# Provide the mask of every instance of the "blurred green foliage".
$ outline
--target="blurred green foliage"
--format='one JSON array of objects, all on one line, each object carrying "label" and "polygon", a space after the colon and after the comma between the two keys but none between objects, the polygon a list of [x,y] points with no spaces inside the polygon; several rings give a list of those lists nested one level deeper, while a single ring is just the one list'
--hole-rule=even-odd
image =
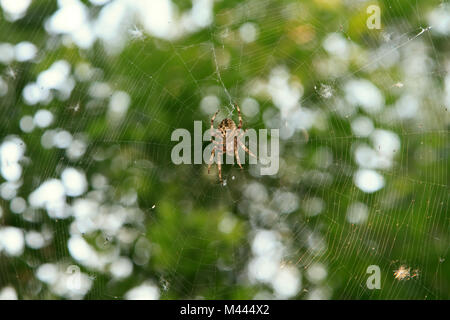
[{"label": "blurred green foliage", "polygon": [[[110,188],[102,202],[112,206],[132,189],[137,193],[137,204],[144,216],[140,224],[122,225],[140,234],[131,245],[123,246],[117,238],[110,241],[131,260],[138,240],[141,236],[151,243],[148,263],[135,264],[131,276],[117,281],[108,274],[83,266],[82,271],[96,277],[85,299],[123,298],[128,290],[151,278],[160,289],[162,299],[203,298],[210,299],[248,299],[263,291],[272,292],[270,285],[250,282],[245,276],[251,253],[251,240],[257,228],[278,230],[290,249],[284,257],[285,264],[296,267],[302,273],[302,290],[293,298],[304,299],[316,287],[325,288],[334,299],[449,299],[450,269],[447,259],[449,244],[448,189],[448,112],[434,96],[421,102],[429,120],[397,122],[367,115],[361,108],[357,112],[371,117],[376,127],[394,131],[402,140],[394,168],[382,172],[387,186],[373,194],[365,194],[353,184],[353,174],[357,167],[353,155],[356,138],[352,133],[350,120],[336,112],[334,103],[320,97],[314,87],[322,83],[332,84],[336,96],[341,96],[344,79],[355,77],[369,79],[384,93],[388,105],[399,99],[386,79],[400,79],[401,73],[399,64],[388,68],[362,68],[357,59],[352,59],[344,73],[335,77],[321,74],[315,66],[328,55],[321,46],[326,35],[336,32],[356,43],[366,54],[383,43],[383,31],[399,29],[404,43],[415,36],[426,23],[425,12],[439,5],[441,1],[381,1],[383,30],[368,30],[365,24],[367,6],[345,6],[343,1],[216,1],[214,8],[214,21],[212,25],[172,42],[151,37],[128,42],[118,55],[108,55],[99,41],[89,51],[61,43],[61,37],[49,36],[43,27],[44,22],[57,8],[55,1],[33,1],[25,17],[13,23],[0,19],[0,42],[16,43],[27,40],[35,44],[40,52],[36,61],[0,66],[3,79],[11,66],[18,76],[8,79],[8,93],[0,99],[0,139],[16,134],[24,141],[29,162],[24,164],[23,183],[17,194],[25,199],[44,181],[60,175],[63,167],[74,166],[83,170],[90,181],[98,172],[107,178]],[[277,177],[252,177],[247,169],[242,172],[228,166],[224,169],[226,177],[237,176],[224,187],[217,184],[217,176],[206,174],[206,165],[176,166],[170,160],[172,130],[183,127],[193,132],[193,120],[203,120],[203,130],[209,126],[209,116],[201,112],[199,105],[205,94],[217,94],[227,111],[228,97],[218,80],[212,46],[218,55],[228,55],[229,62],[219,73],[232,98],[239,103],[249,95],[249,82],[267,77],[272,68],[283,64],[304,87],[303,104],[319,112],[324,124],[308,130],[308,140],[301,131],[283,143],[281,154],[283,164]],[[76,161],[69,160],[63,149],[41,147],[43,129],[37,128],[31,133],[23,133],[18,125],[22,116],[34,114],[38,107],[26,105],[22,96],[23,87],[61,58],[74,67],[83,61],[99,71],[96,80],[107,82],[113,90],[125,90],[131,98],[131,106],[121,123],[112,123],[107,116],[108,98],[94,102],[88,91],[93,81],[77,82],[69,100],[55,100],[38,108],[50,109],[54,116],[52,127],[83,135],[88,142],[86,154]],[[0,288],[11,284],[22,299],[61,299],[35,277],[36,269],[44,263],[76,264],[67,247],[72,219],[52,219],[41,209],[35,209],[36,221],[30,222],[11,212],[8,200],[0,199],[3,212],[0,224],[38,231],[44,226],[54,232],[50,245],[38,250],[27,248],[20,257],[10,257],[0,251]],[[255,180],[264,185],[270,194],[279,189],[296,193],[301,203],[299,210],[269,221],[249,216],[245,211],[244,186]],[[431,84],[442,88],[443,64],[448,61],[449,37],[436,37],[427,32],[420,39],[429,47],[435,68],[430,75]],[[347,207],[357,200],[370,208],[366,224],[356,225],[346,222]],[[275,108],[270,98],[257,97],[261,114],[245,122],[245,127],[259,129],[266,127],[264,113]],[[254,22],[260,30],[256,42],[244,44],[238,39],[239,26],[246,22]],[[382,290],[368,290],[366,267],[376,264],[382,269]],[[324,283],[312,283],[305,275],[309,267],[318,261],[326,266],[328,275]],[[419,269],[420,277],[407,281],[394,280],[393,271],[403,264]],[[312,197],[321,198],[325,204],[321,214],[311,217],[305,214],[302,204]],[[318,232],[326,242],[326,253],[317,255],[308,245],[307,235]],[[333,163],[324,169],[318,166],[315,156],[324,147],[333,155]],[[223,218],[230,216],[237,222],[231,233],[220,232],[218,228]],[[332,182],[316,181],[308,175],[312,169],[333,176]],[[101,231],[82,236],[94,247]],[[191,1],[176,2],[180,11],[191,9]],[[423,152],[433,152],[432,161],[420,161]]]}]

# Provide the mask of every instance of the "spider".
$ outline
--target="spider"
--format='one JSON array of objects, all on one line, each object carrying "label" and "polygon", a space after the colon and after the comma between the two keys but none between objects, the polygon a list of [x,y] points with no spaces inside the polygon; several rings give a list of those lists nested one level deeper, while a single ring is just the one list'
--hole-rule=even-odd
[{"label": "spider", "polygon": [[[243,123],[239,107],[236,103],[235,106],[238,112],[239,119],[239,123],[238,127],[232,119],[228,118],[223,119],[218,126],[218,130],[214,130],[214,121],[219,111],[218,109],[211,119],[211,141],[214,145],[211,154],[208,167],[208,175],[210,172],[210,168],[213,162],[216,151],[218,155],[218,162],[217,160],[219,179],[222,183],[222,166],[221,160],[223,154],[233,156],[233,149],[237,163],[242,170],[243,168],[239,159],[238,147],[240,147],[251,156],[257,158],[245,145],[241,140],[242,136],[245,134],[246,130],[241,130]],[[217,140],[213,140],[213,136],[217,138]]]}]

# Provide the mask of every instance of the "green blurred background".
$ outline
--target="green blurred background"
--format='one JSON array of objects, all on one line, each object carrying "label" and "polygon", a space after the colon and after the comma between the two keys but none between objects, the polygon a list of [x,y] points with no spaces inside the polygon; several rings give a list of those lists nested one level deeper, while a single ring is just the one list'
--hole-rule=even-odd
[{"label": "green blurred background", "polygon": [[[450,83],[449,34],[450,7],[447,2],[423,0],[357,1],[345,0],[273,1],[212,1],[39,0],[1,1],[0,29],[0,149],[2,172],[0,179],[0,297],[26,299],[254,299],[448,299],[450,295],[448,180]],[[234,101],[242,107],[245,129],[280,128],[280,169],[276,176],[260,176],[255,165],[224,166],[224,184],[219,184],[216,167],[208,176],[207,165],[176,165],[171,162],[172,132],[179,127],[193,132],[193,121],[201,120],[205,131],[214,112],[220,110],[218,120],[230,116],[237,122]],[[380,290],[367,288],[368,266],[379,265],[381,273]],[[369,5],[380,7],[381,29],[368,29]],[[393,273],[400,268],[408,270],[400,280]]]}]

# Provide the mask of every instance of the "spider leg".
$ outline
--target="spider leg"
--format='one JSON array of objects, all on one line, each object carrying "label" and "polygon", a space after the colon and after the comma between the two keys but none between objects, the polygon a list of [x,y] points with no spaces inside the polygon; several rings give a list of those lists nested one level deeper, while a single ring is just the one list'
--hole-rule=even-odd
[{"label": "spider leg", "polygon": [[222,174],[221,161],[221,157],[219,157],[218,160],[218,169],[219,179],[222,184]]},{"label": "spider leg", "polygon": [[241,164],[238,151],[237,138],[238,137],[235,137],[234,144],[234,151],[237,163],[242,170],[243,168]]},{"label": "spider leg", "polygon": [[239,130],[240,132],[238,139],[240,140],[247,131],[249,129],[244,129],[246,130]]},{"label": "spider leg", "polygon": [[250,155],[257,159],[257,156],[254,155],[242,142],[243,141],[238,141],[240,146]]},{"label": "spider leg", "polygon": [[210,172],[210,168],[213,163],[213,159],[215,154],[216,147],[214,146],[212,150],[210,160],[209,158],[208,171],[208,175]]},{"label": "spider leg", "polygon": [[242,118],[239,106],[235,103],[235,106],[238,112],[239,120],[238,130],[239,129],[243,128],[242,127],[242,123],[243,124]]},{"label": "spider leg", "polygon": [[215,129],[214,131],[214,121],[219,111],[220,110],[217,110],[211,119],[211,125],[210,130],[211,128],[210,132],[211,136],[210,140],[211,142],[215,142],[215,140],[213,140],[213,137],[217,137],[217,133]]},{"label": "spider leg", "polygon": [[213,128],[214,124],[214,121],[219,111],[220,110],[217,110],[211,119],[211,139],[212,141],[213,132],[214,126]]}]

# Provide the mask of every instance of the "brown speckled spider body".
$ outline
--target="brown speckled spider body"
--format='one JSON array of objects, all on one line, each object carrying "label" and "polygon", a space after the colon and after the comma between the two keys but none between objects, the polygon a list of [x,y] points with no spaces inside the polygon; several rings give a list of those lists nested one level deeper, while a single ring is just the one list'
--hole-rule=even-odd
[{"label": "brown speckled spider body", "polygon": [[[240,168],[243,169],[239,156],[238,149],[240,147],[251,156],[256,157],[245,145],[241,140],[242,136],[244,135],[246,130],[242,130],[242,125],[243,123],[240,110],[237,104],[234,104],[238,112],[239,119],[239,123],[238,127],[232,119],[228,118],[223,119],[218,126],[218,130],[214,131],[214,121],[218,112],[215,113],[211,119],[211,140],[214,144],[211,155],[208,167],[208,173],[210,172],[210,168],[213,162],[213,159],[217,151],[218,159],[217,163],[218,167],[219,179],[222,183],[221,159],[223,154],[233,156],[233,152],[236,159],[236,161]],[[212,140],[213,136],[217,138],[217,140]]]}]

